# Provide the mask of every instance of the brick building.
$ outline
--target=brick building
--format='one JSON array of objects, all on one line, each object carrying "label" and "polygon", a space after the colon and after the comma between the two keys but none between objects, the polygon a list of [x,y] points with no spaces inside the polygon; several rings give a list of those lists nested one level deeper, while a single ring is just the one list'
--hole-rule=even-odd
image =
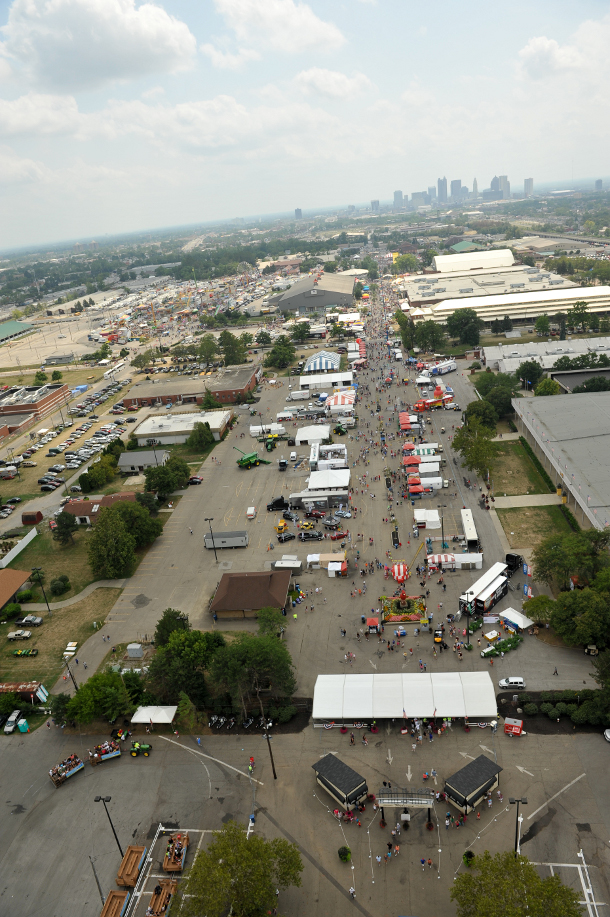
[{"label": "brick building", "polygon": [[123,399],[125,407],[148,407],[166,405],[197,404],[201,405],[208,391],[214,394],[218,401],[225,403],[235,403],[248,392],[255,389],[262,374],[261,364],[246,364],[226,367],[214,377],[182,378],[137,383]]},{"label": "brick building", "polygon": [[48,385],[38,386],[13,386],[4,391],[0,392],[0,422],[9,423],[7,415],[33,415],[37,420],[54,411],[67,403],[70,397],[70,392],[67,384],[53,383]]}]

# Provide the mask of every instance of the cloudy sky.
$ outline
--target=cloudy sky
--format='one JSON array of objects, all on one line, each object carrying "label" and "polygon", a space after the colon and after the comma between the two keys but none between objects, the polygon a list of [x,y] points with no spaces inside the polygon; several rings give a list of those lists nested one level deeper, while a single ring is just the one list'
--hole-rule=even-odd
[{"label": "cloudy sky", "polygon": [[554,0],[493,4],[473,0],[461,5],[451,0],[191,0],[0,0],[0,248],[286,210],[349,204],[424,189],[442,174],[485,189],[494,173],[507,174],[516,190],[528,175],[540,182],[607,175],[610,18],[607,2]]}]

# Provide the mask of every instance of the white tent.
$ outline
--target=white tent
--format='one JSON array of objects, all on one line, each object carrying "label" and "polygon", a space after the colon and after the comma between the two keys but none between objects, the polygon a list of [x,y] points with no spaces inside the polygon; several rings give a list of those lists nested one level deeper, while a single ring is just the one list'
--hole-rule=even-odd
[{"label": "white tent", "polygon": [[516,629],[521,630],[526,629],[534,624],[534,622],[522,613],[511,607],[499,613],[499,618],[507,623],[516,626]]},{"label": "white tent", "polygon": [[340,489],[349,487],[351,473],[349,469],[326,469],[328,470],[316,471],[311,472],[308,482],[308,487],[309,491]]},{"label": "white tent", "polygon": [[475,720],[498,716],[494,686],[488,672],[449,672],[445,673],[318,675],[314,689],[313,714],[314,721],[353,722],[377,719],[412,717],[469,717]]},{"label": "white tent", "polygon": [[423,524],[425,529],[441,529],[441,524],[439,514],[437,510],[416,510],[414,512],[414,520],[417,525]]},{"label": "white tent", "polygon": [[144,707],[138,707],[131,720],[131,723],[158,724],[171,724],[175,716],[177,710],[177,706],[146,706]]}]

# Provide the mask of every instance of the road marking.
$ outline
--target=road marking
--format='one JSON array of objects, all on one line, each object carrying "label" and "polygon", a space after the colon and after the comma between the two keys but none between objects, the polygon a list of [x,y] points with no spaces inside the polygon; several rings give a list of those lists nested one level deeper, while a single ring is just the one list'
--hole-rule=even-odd
[{"label": "road marking", "polygon": [[475,760],[474,758],[466,753],[462,752],[460,752],[460,755],[465,758],[467,758],[471,760]]},{"label": "road marking", "polygon": [[410,782],[412,778],[411,766],[409,765],[408,764],[408,769],[406,773],[407,780]]},{"label": "road marking", "polygon": [[390,749],[388,749],[387,760],[391,767],[393,760],[393,756],[391,756],[391,752]]},{"label": "road marking", "polygon": [[232,766],[225,762],[212,756],[206,754],[196,749],[190,749],[180,743],[166,737],[159,735],[158,737],[182,749],[201,756],[232,770],[257,783],[261,786],[265,786],[263,782],[244,772],[237,768]]},{"label": "road marking", "polygon": [[587,775],[584,773],[572,781],[559,791],[552,796],[547,801],[531,814],[529,815],[527,820],[530,820],[541,811],[552,801],[567,790],[584,777]]},{"label": "road marking", "polygon": [[527,771],[524,767],[516,765],[517,769],[522,773],[525,773],[532,777],[534,776],[531,772]]},{"label": "road marking", "polygon": [[491,754],[494,754],[493,750],[484,745],[480,744],[479,746],[482,750],[487,752]]}]

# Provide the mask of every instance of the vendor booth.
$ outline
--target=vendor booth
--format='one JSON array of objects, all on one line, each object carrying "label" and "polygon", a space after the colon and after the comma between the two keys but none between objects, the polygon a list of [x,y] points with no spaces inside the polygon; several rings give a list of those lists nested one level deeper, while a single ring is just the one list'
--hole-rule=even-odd
[{"label": "vendor booth", "polygon": [[176,714],[177,706],[152,706],[138,707],[131,720],[131,724],[141,723],[149,725],[159,724],[166,725],[171,724]]},{"label": "vendor booth", "polygon": [[403,562],[399,562],[392,565],[392,575],[395,581],[401,583],[405,582],[409,575],[409,570],[407,565]]},{"label": "vendor booth", "polygon": [[485,801],[487,794],[492,792],[499,784],[498,775],[503,769],[485,756],[481,755],[446,780],[444,791],[448,801],[467,816]]},{"label": "vendor booth", "polygon": [[523,614],[513,608],[509,608],[499,613],[499,618],[500,624],[512,633],[519,633],[533,626],[534,622]]},{"label": "vendor booth", "polygon": [[366,623],[369,634],[379,634],[379,619],[376,617],[371,617],[366,619]]}]

